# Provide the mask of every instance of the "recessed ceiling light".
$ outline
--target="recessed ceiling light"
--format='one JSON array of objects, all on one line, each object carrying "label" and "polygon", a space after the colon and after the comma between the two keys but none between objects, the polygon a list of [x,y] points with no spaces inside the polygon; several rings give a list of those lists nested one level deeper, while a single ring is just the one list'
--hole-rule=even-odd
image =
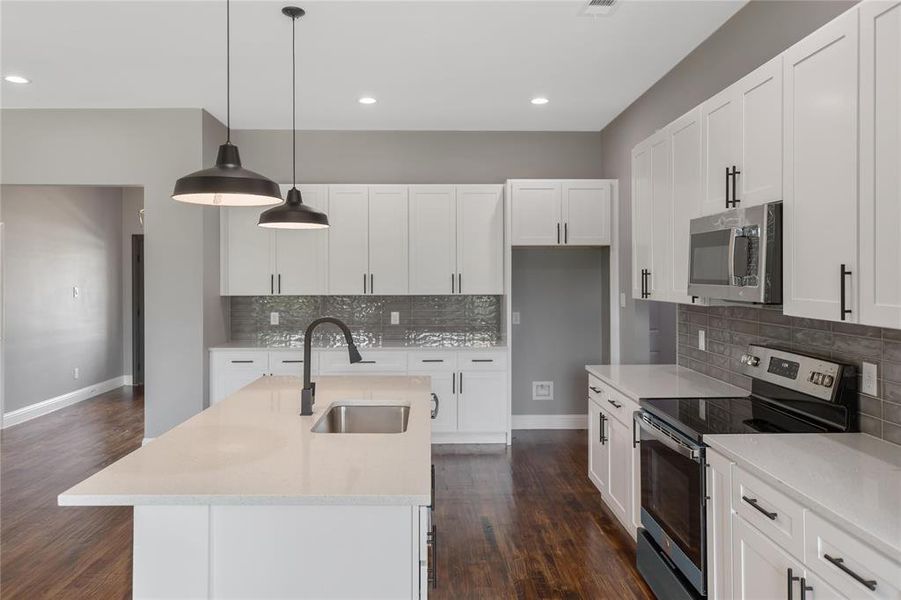
[{"label": "recessed ceiling light", "polygon": [[550,101],[545,97],[536,97],[531,99],[531,103],[534,105],[544,105],[548,103]]},{"label": "recessed ceiling light", "polygon": [[18,75],[8,75],[4,77],[4,80],[11,83],[20,84],[26,84],[30,83],[30,80],[22,76]]},{"label": "recessed ceiling light", "polygon": [[378,101],[375,98],[367,96],[363,96],[365,97],[361,97],[358,101],[360,104],[369,105],[374,104]]}]

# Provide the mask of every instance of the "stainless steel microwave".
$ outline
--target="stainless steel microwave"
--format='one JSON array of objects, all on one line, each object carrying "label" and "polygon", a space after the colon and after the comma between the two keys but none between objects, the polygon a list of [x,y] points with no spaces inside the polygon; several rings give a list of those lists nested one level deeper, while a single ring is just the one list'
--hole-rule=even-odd
[{"label": "stainless steel microwave", "polygon": [[782,202],[773,202],[755,206],[734,209],[713,215],[692,219],[690,223],[689,272],[688,293],[693,296],[724,300],[768,304],[782,304]]}]

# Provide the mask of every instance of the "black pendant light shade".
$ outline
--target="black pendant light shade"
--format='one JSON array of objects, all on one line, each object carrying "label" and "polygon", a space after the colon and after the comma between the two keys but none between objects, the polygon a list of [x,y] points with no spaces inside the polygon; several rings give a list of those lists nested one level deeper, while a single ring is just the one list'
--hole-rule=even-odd
[{"label": "black pendant light shade", "polygon": [[220,146],[215,166],[192,173],[177,180],[172,195],[176,201],[195,204],[219,206],[265,206],[281,202],[281,193],[277,183],[258,173],[242,168],[238,148],[230,142],[230,1],[226,0],[226,97],[227,101],[226,118],[226,142]]},{"label": "black pendant light shade", "polygon": [[176,200],[188,203],[221,206],[265,206],[281,202],[281,193],[277,183],[257,173],[242,167],[237,146],[228,142],[220,146],[215,166],[192,173],[177,180],[172,196]]},{"label": "black pendant light shade", "polygon": [[288,191],[286,202],[265,211],[259,217],[259,226],[268,228],[287,229],[321,229],[329,227],[328,219],[326,214],[302,203],[301,193],[295,186]]}]

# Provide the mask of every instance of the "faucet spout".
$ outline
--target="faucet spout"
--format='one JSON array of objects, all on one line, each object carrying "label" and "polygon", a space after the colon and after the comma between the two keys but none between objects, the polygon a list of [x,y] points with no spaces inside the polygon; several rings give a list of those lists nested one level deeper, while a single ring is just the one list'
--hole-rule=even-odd
[{"label": "faucet spout", "polygon": [[350,330],[347,325],[337,318],[329,317],[323,317],[313,321],[306,329],[304,337],[304,374],[303,387],[301,395],[301,416],[312,416],[312,408],[315,401],[315,384],[311,380],[311,367],[312,335],[315,329],[321,324],[328,323],[335,325],[341,329],[348,347],[349,363],[361,363],[362,358],[353,340]]}]

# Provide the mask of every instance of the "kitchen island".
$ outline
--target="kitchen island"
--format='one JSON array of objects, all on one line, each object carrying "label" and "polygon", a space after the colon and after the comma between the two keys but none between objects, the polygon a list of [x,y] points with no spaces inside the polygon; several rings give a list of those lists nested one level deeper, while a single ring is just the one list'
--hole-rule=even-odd
[{"label": "kitchen island", "polygon": [[[319,377],[313,416],[299,417],[301,380],[295,377],[267,376],[256,381],[60,495],[60,506],[134,506],[134,598],[424,598],[428,580],[431,489],[430,464],[430,382],[428,377],[385,376]],[[405,431],[398,433],[314,433],[327,423],[323,418],[333,405],[409,406]]]}]

